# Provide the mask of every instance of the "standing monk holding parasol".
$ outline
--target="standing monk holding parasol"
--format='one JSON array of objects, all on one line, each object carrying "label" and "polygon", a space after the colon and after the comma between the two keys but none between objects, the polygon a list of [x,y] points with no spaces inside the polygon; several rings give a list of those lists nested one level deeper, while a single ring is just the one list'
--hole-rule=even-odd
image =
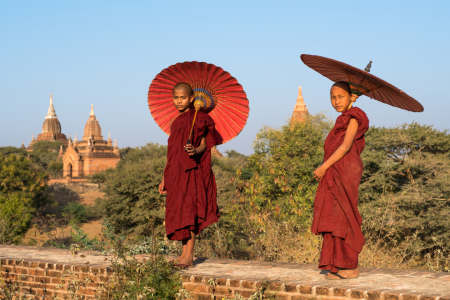
[{"label": "standing monk holding parasol", "polygon": [[186,62],[172,65],[157,75],[149,87],[148,102],[151,113],[160,128],[169,134],[167,160],[163,178],[159,188],[160,194],[167,194],[165,220],[166,234],[169,239],[182,241],[183,251],[180,257],[175,260],[177,266],[185,269],[194,265],[193,261],[195,237],[206,227],[219,221],[220,215],[217,205],[215,178],[211,168],[211,149],[216,145],[224,143],[237,136],[245,125],[248,117],[249,110],[247,97],[241,86],[236,79],[222,69],[211,64],[200,62]]},{"label": "standing monk holding parasol", "polygon": [[306,65],[335,82],[330,91],[330,97],[333,108],[342,114],[337,118],[335,125],[327,137],[324,146],[325,153],[323,164],[314,171],[314,177],[320,181],[315,197],[313,221],[311,230],[314,234],[323,235],[322,249],[319,264],[319,269],[331,271],[325,277],[331,280],[335,280],[355,278],[359,277],[358,256],[362,249],[365,241],[361,228],[362,219],[358,209],[358,190],[363,170],[363,166],[360,156],[365,146],[364,134],[369,129],[369,121],[365,113],[359,108],[351,106],[359,96],[364,95],[395,107],[415,112],[423,111],[422,105],[414,99],[392,85],[370,74],[371,61],[364,71],[338,61],[324,57],[302,54],[301,59]]}]

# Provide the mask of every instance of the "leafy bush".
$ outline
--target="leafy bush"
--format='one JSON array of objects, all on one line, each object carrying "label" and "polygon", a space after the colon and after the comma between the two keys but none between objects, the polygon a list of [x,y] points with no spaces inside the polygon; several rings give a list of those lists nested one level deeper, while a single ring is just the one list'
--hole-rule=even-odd
[{"label": "leafy bush", "polygon": [[[268,127],[261,129],[254,142],[254,153],[250,157],[246,172],[239,172],[236,184],[239,202],[235,210],[239,213],[243,209],[256,210],[260,217],[255,220],[263,229],[264,225],[263,218],[268,215],[280,221],[294,221],[306,227],[310,224],[313,202],[318,183],[312,176],[314,169],[320,165],[323,159],[323,144],[332,124],[322,113],[311,117],[302,122],[291,125],[287,123],[279,129],[275,129]],[[249,169],[254,171],[253,176],[248,180]]]},{"label": "leafy bush", "polygon": [[6,198],[0,196],[0,244],[20,243],[21,239],[28,229],[32,216],[29,209],[26,207],[22,201],[20,201],[17,195],[13,195]]},{"label": "leafy bush", "polygon": [[47,187],[48,175],[45,173],[35,169],[30,161],[24,156],[19,156],[12,154],[6,157],[0,154],[0,196],[7,197],[10,195],[16,195],[24,205],[31,213],[42,208],[52,200],[46,195]]},{"label": "leafy bush", "polygon": [[[383,194],[389,194],[397,199],[394,210],[386,217],[383,223],[389,225],[384,229],[396,231],[392,238],[401,241],[417,233],[417,246],[421,248],[432,248],[436,240],[442,241],[446,247],[450,247],[450,185],[447,181],[450,177],[450,134],[446,131],[439,131],[430,126],[413,123],[390,128],[379,128],[371,127],[366,135],[366,148],[362,155],[364,167],[364,172],[360,188],[360,202],[366,213],[365,218],[369,218],[371,214],[375,214],[380,207]],[[379,224],[378,229],[383,224]]]},{"label": "leafy bush", "polygon": [[70,202],[62,209],[63,216],[68,217],[69,221],[71,221],[75,223],[83,223],[87,221],[88,219],[88,212],[86,206],[78,203],[76,202]]}]

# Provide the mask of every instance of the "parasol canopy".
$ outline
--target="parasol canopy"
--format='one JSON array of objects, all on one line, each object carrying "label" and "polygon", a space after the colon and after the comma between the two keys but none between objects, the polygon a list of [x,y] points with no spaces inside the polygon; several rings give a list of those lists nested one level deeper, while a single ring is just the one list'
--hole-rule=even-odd
[{"label": "parasol canopy", "polygon": [[369,73],[371,64],[371,61],[364,71],[344,63],[324,57],[319,56],[302,54],[301,59],[306,65],[324,76],[335,82],[341,81],[345,81],[349,83],[353,94],[357,96],[364,95],[395,107],[414,112],[421,112],[425,109],[419,102],[391,84]]},{"label": "parasol canopy", "polygon": [[235,78],[221,68],[214,65],[203,62],[195,62],[190,62],[178,63],[163,70],[154,78],[150,85],[148,95],[148,105],[153,118],[161,129],[168,134],[170,134],[170,124],[180,114],[173,103],[172,90],[175,85],[181,82],[186,82],[191,86],[194,92],[194,101],[200,100],[203,104],[202,110],[206,111],[212,118],[216,124],[216,130],[220,135],[223,141],[216,141],[219,143],[224,143],[234,138],[241,132],[247,121],[249,110],[249,102],[245,93],[242,87]]}]

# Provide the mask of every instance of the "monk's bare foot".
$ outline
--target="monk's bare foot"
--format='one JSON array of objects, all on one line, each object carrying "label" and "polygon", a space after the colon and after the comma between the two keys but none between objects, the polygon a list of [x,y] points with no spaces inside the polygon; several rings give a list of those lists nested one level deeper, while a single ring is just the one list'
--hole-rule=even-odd
[{"label": "monk's bare foot", "polygon": [[194,265],[193,261],[193,257],[184,257],[179,260],[178,259],[178,263],[183,265],[192,266]]},{"label": "monk's bare foot", "polygon": [[337,274],[345,278],[357,278],[359,275],[359,267],[355,268],[357,269],[340,269]]}]

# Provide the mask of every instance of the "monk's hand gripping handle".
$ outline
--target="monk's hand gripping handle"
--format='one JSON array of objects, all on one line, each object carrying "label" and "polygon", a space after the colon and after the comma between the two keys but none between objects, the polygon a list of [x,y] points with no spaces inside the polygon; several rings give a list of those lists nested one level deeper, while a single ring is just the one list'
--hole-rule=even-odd
[{"label": "monk's hand gripping handle", "polygon": [[[191,144],[191,140],[189,139],[188,138],[186,145],[186,146]],[[185,146],[185,151],[187,152],[188,151]]]}]

